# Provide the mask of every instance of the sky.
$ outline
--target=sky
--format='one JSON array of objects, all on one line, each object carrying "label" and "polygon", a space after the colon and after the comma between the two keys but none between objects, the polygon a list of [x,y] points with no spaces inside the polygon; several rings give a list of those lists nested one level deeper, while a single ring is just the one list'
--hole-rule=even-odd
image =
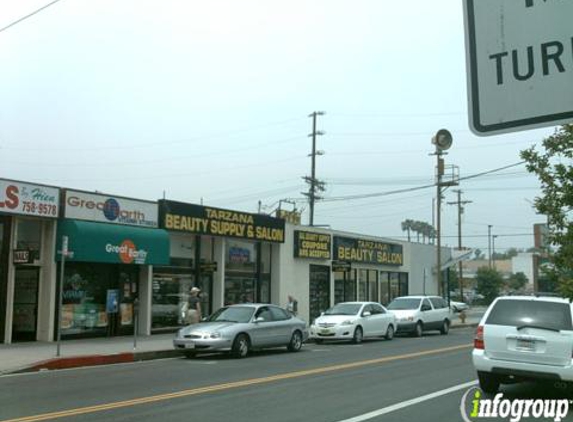
[{"label": "sky", "polygon": [[[317,120],[318,138],[317,177],[326,183],[325,199],[316,204],[315,223],[340,230],[405,240],[400,223],[407,218],[432,223],[435,187],[390,195],[386,193],[433,184],[436,160],[430,138],[443,127],[453,134],[453,144],[445,158],[446,165],[456,165],[462,178],[519,163],[519,151],[539,143],[555,131],[552,127],[479,138],[469,130],[468,117],[463,9],[461,0],[402,0],[395,2],[375,0],[210,0],[62,0],[0,33],[0,177],[150,200],[169,199],[249,212],[273,212],[281,199],[294,200],[308,223],[308,206],[301,192],[309,191],[302,177],[310,174],[312,111],[325,111]],[[462,224],[464,246],[488,250],[488,225],[492,225],[496,251],[533,247],[533,224],[546,221],[531,208],[540,184],[522,165],[461,182],[445,191],[442,213],[442,244],[457,246],[457,210],[455,189],[461,189],[465,207]],[[0,29],[47,4],[48,0],[0,0]],[[382,195],[360,200],[328,200],[345,196],[378,193]]]}]

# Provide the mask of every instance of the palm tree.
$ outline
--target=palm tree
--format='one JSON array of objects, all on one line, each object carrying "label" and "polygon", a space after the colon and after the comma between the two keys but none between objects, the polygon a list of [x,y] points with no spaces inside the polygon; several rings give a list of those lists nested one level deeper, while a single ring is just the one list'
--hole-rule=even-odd
[{"label": "palm tree", "polygon": [[408,241],[409,242],[411,241],[410,232],[412,228],[412,223],[413,221],[409,219],[405,219],[401,224],[401,227],[402,231],[407,231]]}]

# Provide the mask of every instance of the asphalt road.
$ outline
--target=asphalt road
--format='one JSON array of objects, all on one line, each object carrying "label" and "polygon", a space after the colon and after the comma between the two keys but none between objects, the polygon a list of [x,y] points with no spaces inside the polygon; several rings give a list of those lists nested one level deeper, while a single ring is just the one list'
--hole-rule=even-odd
[{"label": "asphalt road", "polygon": [[[398,337],[392,341],[379,340],[365,342],[361,345],[337,344],[307,344],[299,354],[276,350],[256,353],[245,359],[237,360],[224,356],[205,356],[194,359],[171,359],[70,370],[17,375],[0,377],[0,422],[12,421],[29,422],[44,420],[75,421],[272,421],[358,422],[363,420],[380,421],[460,421],[460,400],[475,380],[470,354],[473,329],[452,330],[448,336],[429,335],[419,338]],[[526,394],[548,394],[549,389],[526,386],[508,386],[514,396]]]}]

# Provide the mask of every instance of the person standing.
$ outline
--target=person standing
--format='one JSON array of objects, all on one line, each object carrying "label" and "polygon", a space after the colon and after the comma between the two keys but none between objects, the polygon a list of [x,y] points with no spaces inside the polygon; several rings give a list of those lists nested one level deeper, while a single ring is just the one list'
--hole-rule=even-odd
[{"label": "person standing", "polygon": [[293,296],[289,295],[288,297],[288,301],[286,309],[291,313],[291,314],[296,315],[298,311],[298,303],[296,299]]},{"label": "person standing", "polygon": [[187,324],[195,324],[199,322],[202,314],[201,309],[200,297],[199,296],[200,290],[197,286],[190,289],[190,295],[188,300],[188,304],[186,320]]}]

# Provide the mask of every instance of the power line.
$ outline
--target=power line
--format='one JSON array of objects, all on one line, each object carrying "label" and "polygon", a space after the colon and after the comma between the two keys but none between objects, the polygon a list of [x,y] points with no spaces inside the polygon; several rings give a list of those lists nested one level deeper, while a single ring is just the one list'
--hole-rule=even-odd
[{"label": "power line", "polygon": [[31,17],[37,14],[41,11],[47,8],[60,1],[61,0],[54,0],[31,13],[17,20],[2,28],[0,28],[0,32],[2,32]]},{"label": "power line", "polygon": [[[360,199],[366,199],[376,197],[386,196],[401,193],[413,192],[418,190],[427,189],[435,186],[435,184],[429,184],[410,188],[391,191],[385,192],[381,192],[366,194],[351,195],[345,196],[324,198],[322,201],[328,202],[341,201]],[[466,180],[470,180],[475,178],[480,177],[497,172],[521,165],[525,163],[525,160],[520,162],[516,163],[499,168],[494,169],[468,176],[459,178],[458,181]]]}]

